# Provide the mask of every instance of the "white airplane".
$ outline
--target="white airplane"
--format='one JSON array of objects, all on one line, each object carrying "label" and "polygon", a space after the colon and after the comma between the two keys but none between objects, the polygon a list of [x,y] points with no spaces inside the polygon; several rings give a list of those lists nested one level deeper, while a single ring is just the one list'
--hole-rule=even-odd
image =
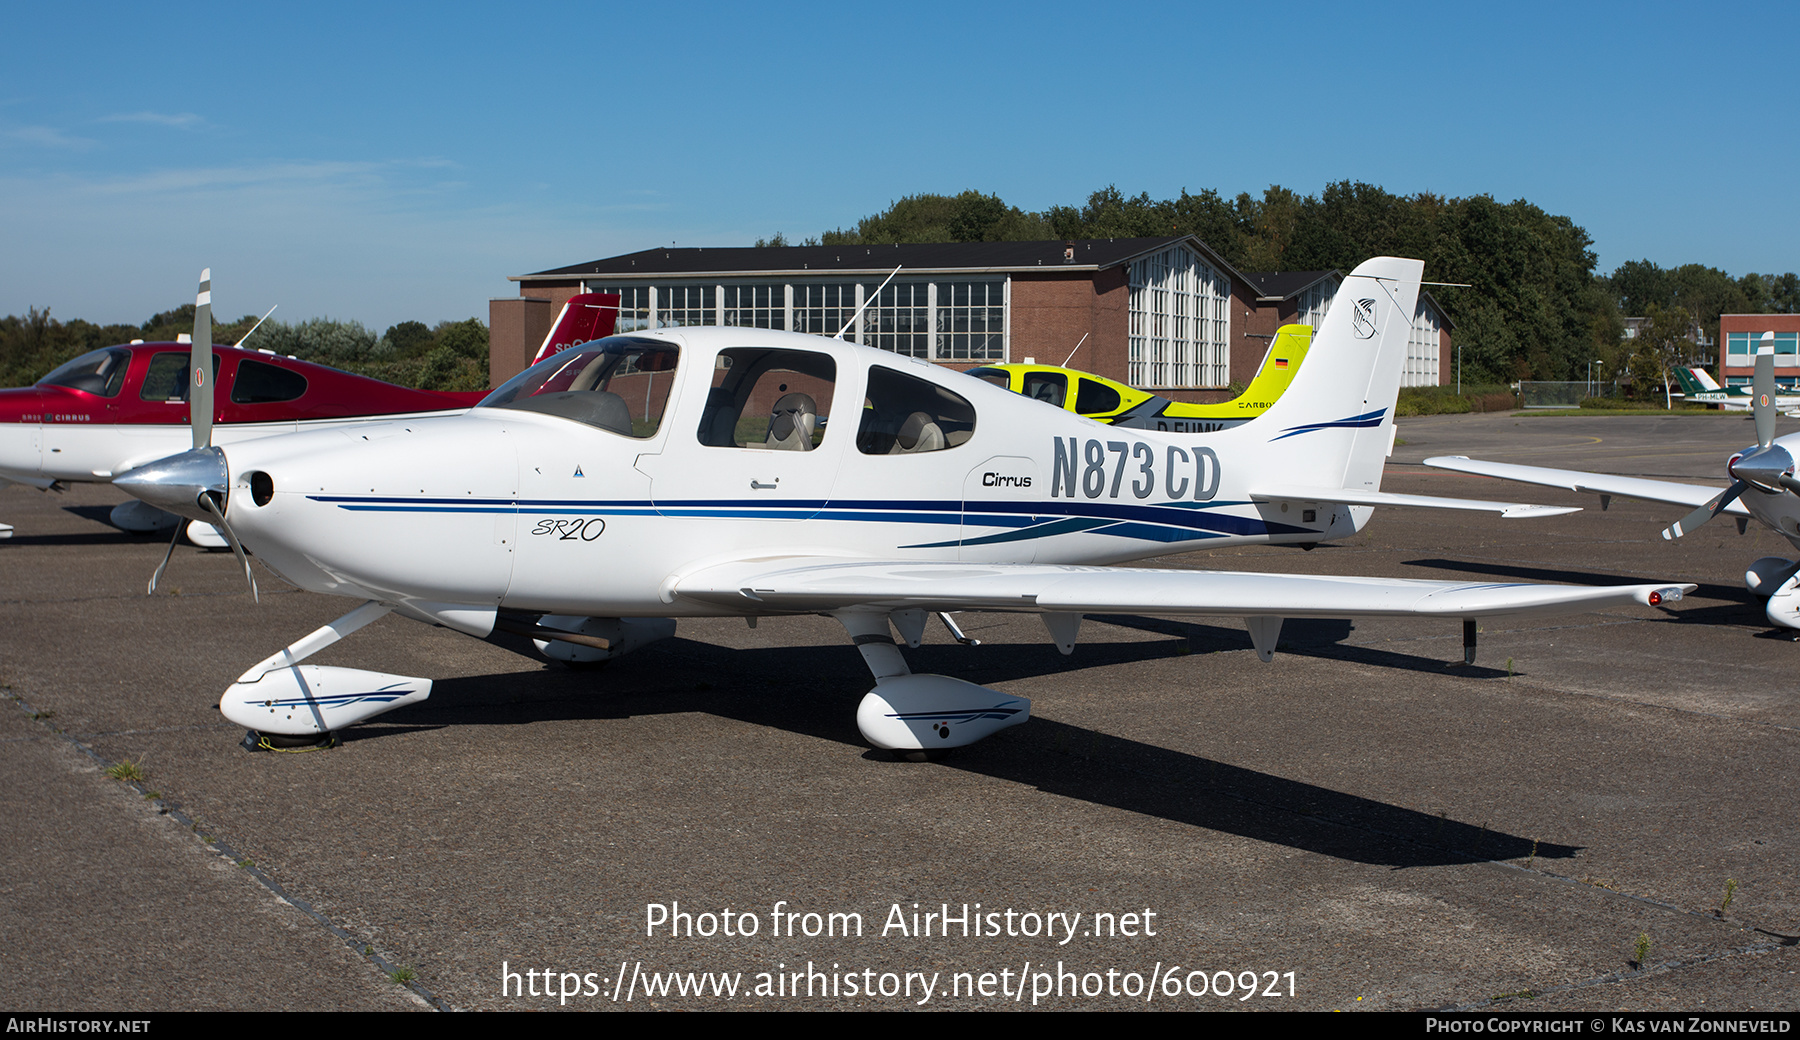
[{"label": "white airplane", "polygon": [[553,659],[599,661],[673,633],[675,618],[827,613],[842,624],[876,679],[856,716],[869,743],[904,754],[964,745],[1029,717],[1028,701],[956,678],[911,673],[889,629],[917,647],[930,614],[970,609],[1038,613],[1061,652],[1071,652],[1085,612],[1245,617],[1259,657],[1270,660],[1285,617],[1419,616],[1463,620],[1466,661],[1472,661],[1477,618],[1671,602],[1695,586],[1668,583],[1600,588],[1096,567],[1212,545],[1311,544],[1355,533],[1377,505],[1426,505],[1544,516],[1569,509],[1381,493],[1379,487],[1422,262],[1379,257],[1350,275],[1291,388],[1259,418],[1233,429],[1198,435],[1110,427],[946,369],[840,340],[742,327],[670,328],[612,337],[569,349],[519,374],[465,415],[201,448],[136,470],[114,482],[155,506],[222,523],[272,570],[303,588],[366,602],[251,668],[221,698],[224,715],[267,739],[328,743],[332,731],[429,696],[430,680],[299,662],[390,611],[482,637],[497,629],[530,635]]},{"label": "white airplane", "polygon": [[[1734,516],[1741,532],[1752,516],[1800,548],[1800,481],[1795,478],[1795,456],[1800,453],[1800,433],[1774,438],[1779,407],[1773,369],[1773,333],[1764,333],[1756,357],[1751,400],[1758,442],[1734,454],[1726,461],[1726,471],[1733,483],[1723,489],[1655,480],[1473,460],[1459,455],[1425,459],[1426,466],[1601,495],[1603,510],[1614,495],[1693,508],[1691,513],[1662,532],[1665,539],[1679,538],[1722,513]],[[1745,574],[1745,585],[1752,594],[1767,597],[1766,615],[1775,625],[1800,629],[1800,562],[1780,557],[1763,557],[1751,563]]]},{"label": "white airplane", "polygon": [[[1686,401],[1720,405],[1724,411],[1746,411],[1751,408],[1754,392],[1752,387],[1739,385],[1721,387],[1703,367],[1679,367],[1672,371],[1682,390],[1681,395]],[[1791,416],[1800,410],[1800,394],[1780,392],[1782,388],[1778,386],[1775,401],[1776,409]]]}]

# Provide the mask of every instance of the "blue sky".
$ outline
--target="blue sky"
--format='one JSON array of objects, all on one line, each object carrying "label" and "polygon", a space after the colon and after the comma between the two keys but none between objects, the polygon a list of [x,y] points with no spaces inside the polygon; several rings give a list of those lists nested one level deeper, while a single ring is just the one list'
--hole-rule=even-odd
[{"label": "blue sky", "polygon": [[980,189],[1027,209],[1078,203],[1105,184],[1159,198],[1211,188],[1229,196],[1277,183],[1309,195],[1333,180],[1364,180],[1392,191],[1524,198],[1589,230],[1604,273],[1629,259],[1714,265],[1732,273],[1800,270],[1791,242],[1800,224],[1791,62],[1800,9],[1793,5],[1551,4],[859,4],[7,5],[8,59],[0,68],[0,314],[49,305],[57,317],[134,322],[190,298],[199,269],[212,266],[219,311],[360,320],[378,331],[399,320],[486,319],[489,297],[517,295],[508,276],[663,244],[741,246],[780,230],[794,239],[853,222],[906,194]]}]

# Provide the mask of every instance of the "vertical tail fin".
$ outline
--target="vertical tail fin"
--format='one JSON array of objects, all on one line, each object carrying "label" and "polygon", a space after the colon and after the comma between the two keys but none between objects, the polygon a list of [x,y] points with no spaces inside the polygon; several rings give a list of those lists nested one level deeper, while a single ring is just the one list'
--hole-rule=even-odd
[{"label": "vertical tail fin", "polygon": [[615,329],[621,300],[618,294],[586,293],[571,297],[562,309],[552,329],[532,360],[534,364],[571,346],[611,335]]},{"label": "vertical tail fin", "polygon": [[1285,394],[1248,426],[1264,433],[1270,442],[1279,442],[1294,449],[1283,463],[1296,481],[1313,485],[1379,490],[1383,464],[1393,437],[1393,416],[1424,267],[1420,260],[1380,257],[1361,263],[1342,283],[1300,369]]}]

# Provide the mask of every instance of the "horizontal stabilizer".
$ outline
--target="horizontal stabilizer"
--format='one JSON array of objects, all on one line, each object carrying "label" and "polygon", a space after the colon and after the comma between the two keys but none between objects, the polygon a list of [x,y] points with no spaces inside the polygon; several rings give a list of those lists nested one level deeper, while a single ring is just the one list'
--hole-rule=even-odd
[{"label": "horizontal stabilizer", "polygon": [[1404,506],[1498,512],[1505,518],[1538,517],[1558,515],[1580,511],[1580,507],[1567,507],[1388,493],[1377,491],[1340,488],[1318,488],[1285,485],[1251,489],[1248,496],[1251,500],[1261,502],[1325,502],[1373,506]]},{"label": "horizontal stabilizer", "polygon": [[[1424,465],[1447,470],[1607,496],[1619,496],[1696,508],[1710,502],[1726,489],[1663,481],[1477,460],[1459,456],[1440,456],[1424,460]],[[1749,516],[1749,510],[1734,500],[1721,511],[1729,515]]]}]

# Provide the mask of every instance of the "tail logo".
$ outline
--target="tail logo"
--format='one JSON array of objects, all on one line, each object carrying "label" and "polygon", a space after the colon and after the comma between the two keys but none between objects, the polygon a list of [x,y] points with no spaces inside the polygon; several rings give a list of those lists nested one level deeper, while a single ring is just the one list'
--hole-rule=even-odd
[{"label": "tail logo", "polygon": [[1373,337],[1377,330],[1374,317],[1376,302],[1373,298],[1357,299],[1352,319],[1354,335],[1359,339],[1368,339]]}]

